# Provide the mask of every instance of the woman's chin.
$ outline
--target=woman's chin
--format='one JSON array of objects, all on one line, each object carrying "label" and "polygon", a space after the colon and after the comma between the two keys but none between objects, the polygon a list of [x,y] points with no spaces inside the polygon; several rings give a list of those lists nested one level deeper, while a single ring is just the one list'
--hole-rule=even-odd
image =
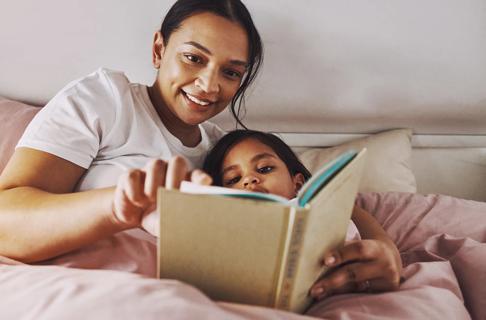
[{"label": "woman's chin", "polygon": [[179,115],[180,120],[184,123],[189,126],[196,126],[206,121],[212,117],[212,115],[206,115],[201,113],[187,112],[185,114],[181,115]]}]

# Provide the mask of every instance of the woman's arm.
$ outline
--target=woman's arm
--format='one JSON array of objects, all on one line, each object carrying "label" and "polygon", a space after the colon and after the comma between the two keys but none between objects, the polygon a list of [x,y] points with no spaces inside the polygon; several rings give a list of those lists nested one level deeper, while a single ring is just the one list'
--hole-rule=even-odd
[{"label": "woman's arm", "polygon": [[73,193],[75,186],[86,170],[66,160],[44,152],[26,148],[18,148],[0,177],[0,254],[20,261],[31,262],[46,259],[69,251],[113,233],[123,230],[123,224],[116,223],[111,210],[114,188],[110,188]]},{"label": "woman's arm", "polygon": [[339,249],[329,252],[323,259],[323,264],[334,269],[314,284],[311,290],[311,295],[317,299],[321,299],[331,294],[360,291],[384,291],[393,290],[399,287],[402,264],[399,252],[394,243],[379,224],[367,211],[355,206],[353,212],[352,219],[360,232],[362,240],[349,242]]},{"label": "woman's arm", "polygon": [[[123,230],[148,225],[152,232],[157,232],[153,215],[149,215],[155,208],[157,189],[161,185],[170,188],[178,188],[181,181],[187,177],[187,165],[182,157],[174,157],[167,163],[159,159],[150,160],[144,169],[132,169],[121,175],[116,186],[110,188],[98,189],[82,192],[72,192],[86,170],[68,161],[44,152],[27,148],[18,148],[0,177],[0,254],[24,262],[32,262],[47,259],[72,250]],[[146,217],[151,217],[147,223],[143,223]]]}]

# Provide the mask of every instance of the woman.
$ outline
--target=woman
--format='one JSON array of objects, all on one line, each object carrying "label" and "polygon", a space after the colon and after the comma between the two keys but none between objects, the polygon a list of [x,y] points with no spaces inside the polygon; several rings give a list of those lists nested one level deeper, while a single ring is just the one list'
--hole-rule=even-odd
[{"label": "woman", "polygon": [[[155,83],[149,88],[128,82],[122,73],[102,69],[67,86],[41,111],[28,128],[13,157],[0,178],[0,254],[25,262],[41,261],[56,256],[121,231],[149,224],[147,216],[154,208],[157,186],[177,187],[186,174],[185,161],[172,155],[181,155],[187,158],[191,167],[200,166],[204,155],[221,135],[221,130],[206,121],[222,111],[231,102],[233,114],[238,121],[238,104],[259,68],[262,57],[262,48],[259,36],[245,7],[237,0],[180,0],[175,3],[165,18],[160,31],[155,34],[153,45],[153,66],[159,70]],[[194,179],[205,179],[201,173],[194,172]],[[151,159],[173,159],[167,162]]]},{"label": "woman", "polygon": [[179,0],[170,9],[153,41],[152,59],[154,67],[159,70],[154,84],[150,87],[130,83],[122,73],[102,69],[67,86],[48,103],[28,127],[12,158],[0,177],[0,254],[24,262],[40,261],[56,256],[121,231],[142,226],[145,217],[154,209],[157,186],[178,187],[186,171],[186,163],[178,156],[167,163],[163,160],[179,154],[189,159],[191,167],[199,166],[205,153],[222,134],[220,129],[206,121],[223,111],[230,102],[233,114],[238,121],[238,110],[245,91],[256,75],[262,60],[262,43],[246,7],[238,0]]}]

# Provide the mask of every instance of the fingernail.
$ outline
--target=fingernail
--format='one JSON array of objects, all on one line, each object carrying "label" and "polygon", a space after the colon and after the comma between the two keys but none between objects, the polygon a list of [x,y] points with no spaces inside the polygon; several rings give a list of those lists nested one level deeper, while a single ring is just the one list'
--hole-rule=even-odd
[{"label": "fingernail", "polygon": [[324,289],[320,287],[319,288],[313,289],[311,293],[313,297],[315,297],[323,293],[324,291]]},{"label": "fingernail", "polygon": [[329,266],[334,264],[336,260],[334,256],[329,256],[331,257],[327,257],[325,260],[325,264],[328,266]]}]

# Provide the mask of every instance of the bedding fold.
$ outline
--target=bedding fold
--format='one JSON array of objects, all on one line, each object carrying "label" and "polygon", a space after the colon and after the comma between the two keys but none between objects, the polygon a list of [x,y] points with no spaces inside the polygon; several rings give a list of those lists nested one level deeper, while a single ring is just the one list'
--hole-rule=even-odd
[{"label": "bedding fold", "polygon": [[360,293],[332,296],[314,304],[304,316],[273,309],[217,301],[213,301],[196,288],[178,281],[155,278],[156,254],[155,240],[141,231],[123,232],[67,254],[33,265],[27,265],[0,255],[0,318],[34,319],[131,319],[135,318],[154,319],[165,318],[178,319],[303,319],[314,317],[326,319],[486,319],[486,311],[483,305],[486,300],[486,236],[486,203],[464,200],[446,196],[402,193],[363,193],[358,196],[356,203],[374,215],[398,246],[404,263],[403,276],[405,280],[397,291],[370,294]]}]

